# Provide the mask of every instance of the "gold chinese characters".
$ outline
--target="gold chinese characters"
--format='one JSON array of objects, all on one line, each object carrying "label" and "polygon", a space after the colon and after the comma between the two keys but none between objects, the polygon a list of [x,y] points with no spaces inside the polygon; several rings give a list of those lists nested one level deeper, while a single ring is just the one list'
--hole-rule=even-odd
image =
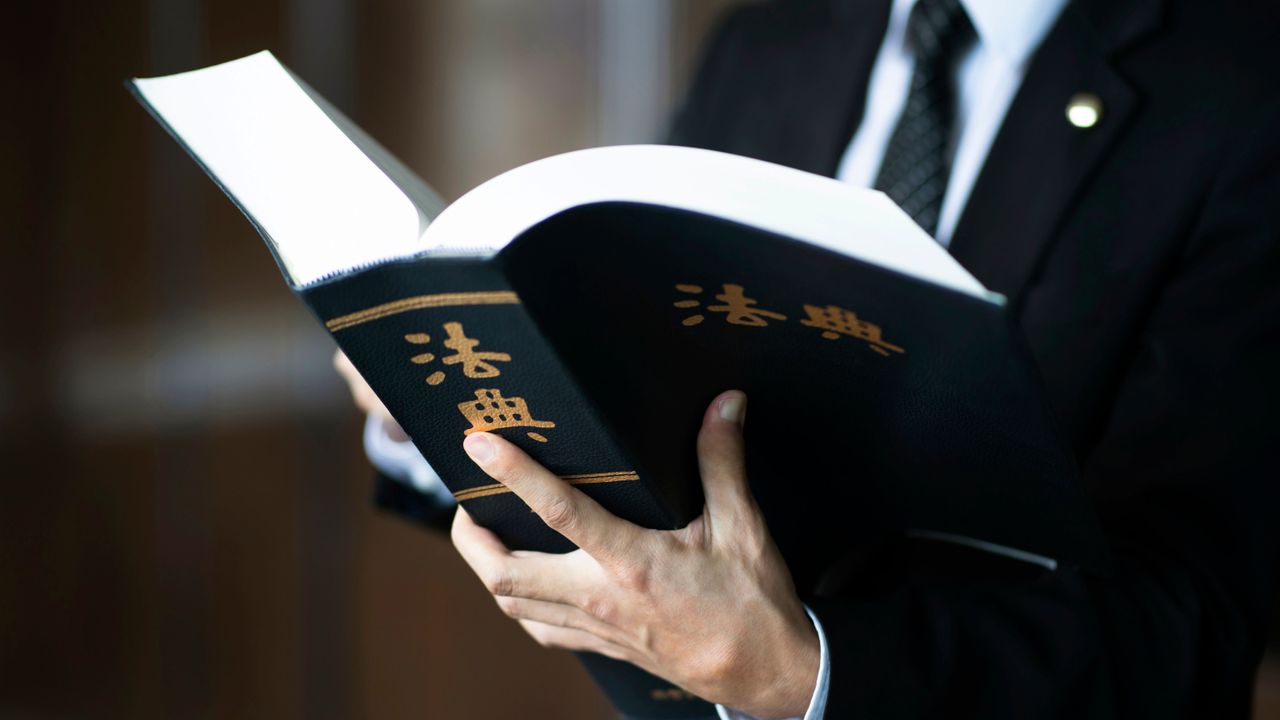
[{"label": "gold chinese characters", "polygon": [[[471,426],[463,434],[467,435],[477,432],[519,427],[540,428],[554,428],[555,422],[533,419],[525,399],[518,397],[505,398],[499,388],[480,388],[474,390],[475,398],[457,404],[458,409]],[[446,335],[443,347],[453,352],[439,359],[441,364],[446,367],[460,365],[464,377],[476,379],[491,379],[501,376],[501,369],[494,363],[510,363],[513,357],[507,352],[478,351],[479,340],[467,336],[461,322],[447,322],[443,324]],[[405,342],[415,346],[429,345],[433,339],[426,333],[412,333],[404,335]],[[429,352],[419,352],[408,359],[415,365],[424,365],[436,362],[436,354]],[[445,370],[434,370],[425,379],[426,385],[439,386],[446,378]],[[531,431],[526,436],[538,442],[547,442],[547,438],[540,433]]]},{"label": "gold chinese characters", "polygon": [[904,353],[904,349],[883,340],[881,328],[858,318],[854,312],[832,305],[821,307],[805,304],[803,308],[809,317],[800,321],[802,325],[823,330],[822,337],[833,341],[843,335],[866,341],[873,351],[886,356],[891,352]]},{"label": "gold chinese characters", "polygon": [[[843,336],[863,341],[874,352],[886,356],[905,353],[905,349],[884,339],[882,328],[858,317],[854,311],[834,305],[822,306],[803,304],[806,317],[800,320],[801,325],[821,330],[821,337],[833,341]],[[787,317],[780,313],[758,307],[756,299],[746,296],[743,285],[724,283],[722,292],[714,296],[721,304],[704,306],[706,311],[725,314],[725,320],[730,324],[755,327],[768,326],[769,320],[786,321]],[[685,298],[674,301],[673,307],[695,311],[681,320],[684,326],[696,326],[707,318],[699,309],[704,308],[700,299]],[[701,295],[704,291],[700,285],[679,283],[674,286],[677,292],[687,295]]]},{"label": "gold chinese characters", "polygon": [[[480,341],[467,337],[461,322],[448,322],[443,325],[447,335],[443,345],[454,353],[442,358],[442,364],[447,365],[462,364],[464,376],[480,379],[498,377],[501,373],[492,362],[509,362],[511,358],[510,354],[495,352],[478,352],[474,350]],[[422,333],[413,333],[404,336],[405,341],[415,345],[425,345],[431,342],[430,334]],[[425,364],[433,362],[436,358],[434,354],[428,352],[415,355],[410,359],[413,364]],[[439,385],[445,378],[444,371],[435,371],[425,379],[429,385]]]},{"label": "gold chinese characters", "polygon": [[[768,310],[756,307],[756,299],[745,296],[743,286],[734,284],[723,284],[723,292],[713,296],[723,304],[706,306],[706,311],[726,314],[726,322],[731,324],[757,327],[768,326],[766,318],[782,321],[788,319],[784,315]],[[702,286],[687,284],[678,284],[674,287],[682,293],[701,294],[703,290]],[[696,313],[685,318],[681,323],[687,326],[699,325],[706,318],[700,313]],[[679,308],[698,308],[701,304],[701,300],[685,299],[672,303]]]},{"label": "gold chinese characters", "polygon": [[[519,397],[504,398],[500,390],[496,389],[482,388],[475,391],[475,399],[458,404],[459,410],[472,425],[464,434],[516,427],[551,428],[555,427],[555,422],[536,420],[530,415],[526,401]],[[538,442],[547,442],[546,437],[536,432],[527,432],[527,436]]]}]

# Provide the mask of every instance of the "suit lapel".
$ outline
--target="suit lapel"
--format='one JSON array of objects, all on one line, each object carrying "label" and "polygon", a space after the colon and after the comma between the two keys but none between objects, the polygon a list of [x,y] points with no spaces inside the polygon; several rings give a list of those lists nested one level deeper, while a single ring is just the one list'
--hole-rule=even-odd
[{"label": "suit lapel", "polygon": [[827,84],[834,92],[827,103],[815,102],[809,107],[824,107],[831,115],[819,127],[825,130],[816,136],[815,158],[823,158],[825,164],[811,170],[829,177],[834,177],[840,161],[864,114],[871,72],[886,31],[893,0],[873,0],[869,2],[845,2],[837,6],[836,20],[844,29],[844,39],[835,54],[843,61],[831,64],[828,71],[834,76]]},{"label": "suit lapel", "polygon": [[[990,289],[1006,294],[1015,307],[1066,215],[1111,144],[1116,140],[1140,102],[1135,92],[1111,65],[1109,55],[1153,28],[1158,17],[1158,1],[1118,2],[1111,0],[1097,11],[1070,2],[1033,59],[1023,83],[990,150],[953,236],[950,252]],[[1085,129],[1073,126],[1064,115],[1069,99],[1078,93],[1091,93],[1100,99],[1104,114],[1095,126]]]},{"label": "suit lapel", "polygon": [[752,113],[747,120],[753,134],[749,146],[755,156],[814,173],[833,177],[840,159],[863,115],[871,70],[888,22],[891,0],[834,0],[804,7],[802,21],[786,33],[788,47],[771,58],[770,67],[775,75],[768,80],[776,91],[767,97],[772,110]]}]

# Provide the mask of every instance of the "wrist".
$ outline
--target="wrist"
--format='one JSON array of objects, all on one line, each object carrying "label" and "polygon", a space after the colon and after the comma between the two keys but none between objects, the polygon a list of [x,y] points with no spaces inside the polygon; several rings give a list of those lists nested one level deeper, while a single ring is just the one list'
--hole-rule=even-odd
[{"label": "wrist", "polygon": [[779,696],[787,698],[781,717],[792,717],[803,716],[807,711],[817,685],[821,661],[820,641],[816,629],[807,614],[802,611],[800,625],[796,640],[796,645],[790,654],[789,675],[779,686]]},{"label": "wrist", "polygon": [[817,686],[821,662],[821,643],[813,623],[803,609],[799,609],[798,618],[788,623],[788,630],[769,654],[771,660],[768,678],[759,685],[762,691],[750,707],[736,708],[758,718],[786,718],[803,716],[807,711]]}]

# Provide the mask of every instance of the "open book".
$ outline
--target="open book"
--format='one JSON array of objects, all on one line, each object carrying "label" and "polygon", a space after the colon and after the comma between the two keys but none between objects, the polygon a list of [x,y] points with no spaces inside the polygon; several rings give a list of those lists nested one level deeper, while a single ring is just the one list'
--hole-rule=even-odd
[{"label": "open book", "polygon": [[[292,288],[308,304],[473,517],[514,547],[558,551],[571,546],[471,463],[460,447],[466,433],[498,431],[618,515],[653,528],[681,528],[702,510],[693,441],[705,404],[724,388],[742,388],[752,399],[746,439],[752,487],[800,588],[810,587],[821,570],[857,542],[904,531],[979,544],[1039,562],[1099,565],[1105,557],[1099,534],[1003,299],[987,290],[882,194],[764,162],[704,150],[661,146],[627,146],[582,150],[538,161],[497,176],[447,206],[422,181],[265,52],[216,66],[132,83],[140,99],[238,205],[263,236]],[[587,661],[621,709],[632,717],[689,717],[706,710],[654,680],[617,679],[607,661]]]}]

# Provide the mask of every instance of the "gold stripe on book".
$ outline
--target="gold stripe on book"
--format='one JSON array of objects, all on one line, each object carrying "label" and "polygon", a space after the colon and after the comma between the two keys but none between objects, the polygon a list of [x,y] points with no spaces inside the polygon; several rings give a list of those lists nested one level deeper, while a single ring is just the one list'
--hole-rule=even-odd
[{"label": "gold stripe on book", "polygon": [[[639,480],[639,475],[634,471],[616,471],[612,472],[566,475],[560,477],[572,485],[594,484],[632,481]],[[464,490],[454,493],[454,498],[460,502],[472,499],[511,492],[508,487],[500,483],[494,483]]]},{"label": "gold stripe on book", "polygon": [[482,305],[521,304],[518,296],[512,291],[485,291],[435,294],[415,296],[379,305],[360,311],[331,319],[325,322],[327,330],[334,332],[399,313],[429,308]]}]

